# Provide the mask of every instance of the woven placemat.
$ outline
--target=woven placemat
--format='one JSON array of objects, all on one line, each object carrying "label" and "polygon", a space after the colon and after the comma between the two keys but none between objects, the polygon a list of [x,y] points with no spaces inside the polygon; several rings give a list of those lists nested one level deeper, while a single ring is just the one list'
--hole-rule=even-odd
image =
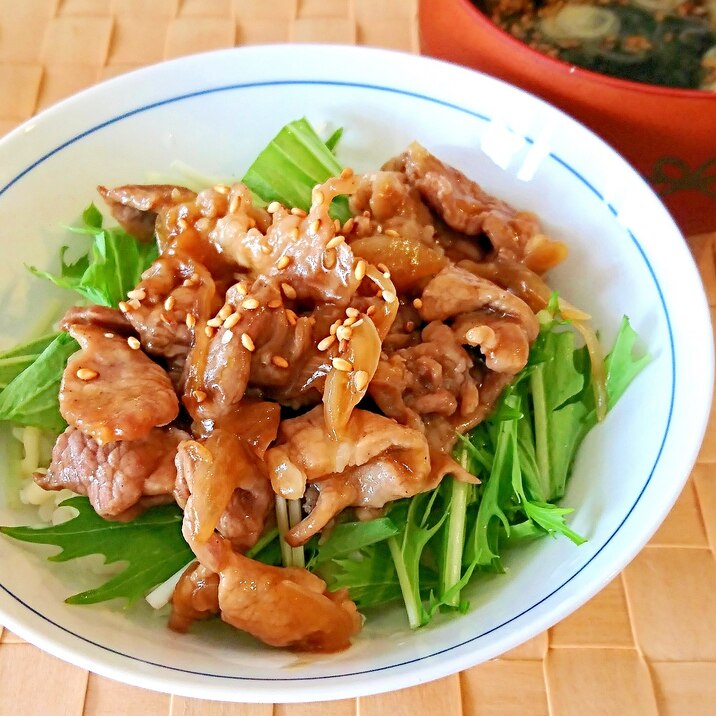
[{"label": "woven placemat", "polygon": [[[591,602],[552,629],[500,658],[437,682],[384,695],[319,705],[258,705],[222,704],[170,696],[126,686],[61,662],[22,641],[0,626],[0,712],[1,716],[43,714],[96,715],[125,714],[159,715],[332,716],[513,715],[594,716],[710,715],[716,711],[716,425],[713,419],[692,477],[664,525],[633,563]],[[416,0],[0,0],[0,136],[47,106],[95,82],[165,58],[241,44],[314,41],[354,43],[418,52]],[[690,241],[703,277],[712,311],[716,301],[715,234]]]}]

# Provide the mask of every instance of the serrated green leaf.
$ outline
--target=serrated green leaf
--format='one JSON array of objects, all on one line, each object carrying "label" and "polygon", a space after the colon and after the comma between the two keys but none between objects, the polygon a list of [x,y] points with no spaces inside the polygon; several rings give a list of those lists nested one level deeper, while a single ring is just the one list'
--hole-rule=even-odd
[{"label": "serrated green leaf", "polygon": [[77,516],[61,524],[42,528],[22,527],[0,527],[0,533],[21,541],[61,547],[61,553],[50,557],[50,561],[62,562],[93,554],[103,554],[107,564],[126,561],[127,567],[97,588],[74,595],[65,600],[70,604],[90,604],[123,597],[131,603],[143,597],[152,589],[166,580],[195,558],[182,536],[181,529],[183,514],[176,504],[155,507],[129,522],[108,521],[97,515],[86,497],[73,497],[61,503],[78,510]]},{"label": "serrated green leaf", "polygon": [[93,303],[115,308],[137,284],[143,271],[157,258],[157,246],[153,243],[142,243],[117,226],[107,229],[102,228],[102,215],[92,203],[83,213],[84,226],[69,228],[76,234],[87,236],[92,240],[89,252],[81,257],[74,263],[66,263],[65,258],[68,247],[62,247],[60,253],[61,273],[55,274],[27,266],[34,275],[51,281],[60,287],[75,291]]}]

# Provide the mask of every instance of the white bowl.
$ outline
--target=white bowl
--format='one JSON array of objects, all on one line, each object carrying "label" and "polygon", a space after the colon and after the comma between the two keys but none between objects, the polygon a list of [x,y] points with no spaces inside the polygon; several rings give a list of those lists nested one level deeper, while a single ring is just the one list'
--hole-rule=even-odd
[{"label": "white bowl", "polygon": [[[0,142],[0,228],[4,259],[0,265],[0,348],[17,341],[57,291],[28,275],[22,263],[53,266],[61,231],[95,195],[94,186],[146,181],[151,173],[170,174],[177,159],[208,175],[240,177],[255,155],[284,123],[306,114],[314,123],[346,127],[338,158],[359,170],[375,168],[415,139],[516,206],[538,212],[550,232],[569,243],[571,255],[550,279],[567,299],[590,312],[608,346],[623,313],[628,315],[653,359],[606,420],[587,437],[564,500],[576,509],[570,524],[590,540],[579,548],[564,539],[539,541],[509,556],[509,574],[481,581],[468,590],[473,608],[465,617],[439,619],[432,627],[410,633],[400,606],[371,616],[352,649],[330,657],[299,657],[259,645],[220,624],[199,625],[187,636],[174,634],[146,608],[126,613],[112,606],[67,606],[62,601],[74,589],[68,565],[52,565],[28,546],[0,537],[0,622],[39,647],[92,671],[140,686],[197,697],[242,701],[307,701],[356,696],[409,686],[454,672],[493,657],[535,635],[569,614],[608,583],[643,546],[675,502],[697,454],[709,412],[712,383],[712,330],[699,276],[680,234],[664,208],[640,177],[611,149],[582,126],[536,98],[487,76],[429,59],[377,50],[323,46],[279,46],[236,49],[182,59],[136,72],[87,90],[36,117]],[[0,506],[0,524],[19,523],[27,516]]]}]

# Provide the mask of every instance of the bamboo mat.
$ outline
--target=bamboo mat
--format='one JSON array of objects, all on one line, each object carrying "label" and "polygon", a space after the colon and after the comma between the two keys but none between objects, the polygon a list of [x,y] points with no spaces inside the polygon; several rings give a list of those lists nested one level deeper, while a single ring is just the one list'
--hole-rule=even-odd
[{"label": "bamboo mat", "polygon": [[[27,715],[109,716],[113,714],[239,716],[418,716],[438,714],[442,716],[519,716],[698,715],[716,714],[716,419],[712,412],[711,425],[690,481],[666,522],[634,562],[592,601],[552,629],[498,659],[433,683],[380,696],[315,705],[258,705],[224,704],[174,697],[122,685],[66,664],[25,643],[0,626],[0,716]],[[240,44],[294,41],[325,41],[380,46],[417,52],[416,0],[0,0],[0,136],[47,106],[95,82],[165,58]],[[691,239],[713,311],[716,306],[715,234]]]}]

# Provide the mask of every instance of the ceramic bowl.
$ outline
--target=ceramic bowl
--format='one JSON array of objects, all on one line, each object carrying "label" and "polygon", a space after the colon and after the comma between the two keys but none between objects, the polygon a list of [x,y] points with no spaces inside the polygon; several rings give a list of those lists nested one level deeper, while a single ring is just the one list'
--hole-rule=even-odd
[{"label": "ceramic bowl", "polygon": [[[357,170],[375,169],[414,139],[518,207],[539,213],[548,232],[570,244],[570,256],[549,278],[562,295],[591,314],[606,344],[611,343],[623,313],[629,316],[652,360],[603,424],[590,433],[578,457],[565,501],[575,508],[570,525],[589,539],[581,548],[564,539],[543,539],[507,556],[508,574],[479,580],[466,592],[472,606],[462,618],[439,617],[429,628],[410,632],[401,606],[369,615],[364,630],[351,649],[332,656],[300,656],[263,646],[218,622],[199,624],[187,635],[174,634],[146,604],[127,611],[119,605],[68,606],[63,599],[97,577],[68,564],[52,564],[28,545],[0,538],[0,622],[30,642],[79,666],[138,686],[197,697],[241,701],[307,701],[358,696],[409,686],[452,673],[505,652],[568,615],[613,579],[652,535],[676,499],[696,457],[709,412],[712,375],[712,335],[706,301],[692,258],[668,212],[642,178],[612,149],[583,126],[539,99],[489,76],[435,60],[385,51],[350,47],[285,45],[236,49],[181,59],[122,76],[83,92],[36,117],[0,141],[0,239],[4,258],[0,265],[0,350],[22,339],[43,316],[56,309],[57,291],[29,275],[22,264],[53,268],[63,230],[95,196],[95,187],[175,175],[177,160],[206,176],[240,177],[254,157],[283,124],[304,115],[326,132],[344,126],[338,159]],[[6,442],[1,455],[0,524],[25,524],[29,514],[16,508]]]},{"label": "ceramic bowl", "polygon": [[581,121],[614,146],[651,184],[660,195],[684,233],[690,235],[716,230],[716,92],[676,89],[627,81],[583,69],[540,53],[498,27],[469,0],[420,0],[419,16],[421,49],[425,54],[466,65],[503,79],[542,97]]}]

